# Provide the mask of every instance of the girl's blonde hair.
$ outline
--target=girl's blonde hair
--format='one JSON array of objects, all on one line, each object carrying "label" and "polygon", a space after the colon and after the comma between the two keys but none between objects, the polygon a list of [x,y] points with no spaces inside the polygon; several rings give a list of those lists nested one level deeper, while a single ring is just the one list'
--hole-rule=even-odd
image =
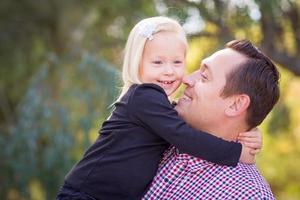
[{"label": "girl's blonde hair", "polygon": [[123,86],[120,95],[118,99],[119,101],[123,96],[133,84],[141,84],[139,76],[139,66],[141,61],[144,48],[147,39],[151,40],[156,33],[163,32],[171,32],[178,33],[178,36],[182,39],[186,46],[188,46],[186,36],[184,31],[181,25],[177,21],[167,17],[161,16],[154,17],[148,18],[142,20],[134,26],[130,33],[126,44],[124,58],[122,70],[122,74]]}]

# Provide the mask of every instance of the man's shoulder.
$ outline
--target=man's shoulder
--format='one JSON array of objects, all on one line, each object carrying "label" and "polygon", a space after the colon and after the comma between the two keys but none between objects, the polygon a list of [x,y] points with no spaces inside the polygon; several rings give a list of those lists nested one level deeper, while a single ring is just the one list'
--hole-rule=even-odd
[{"label": "man's shoulder", "polygon": [[218,165],[186,154],[176,154],[176,149],[172,149],[166,154],[170,162],[175,157],[180,158],[180,156],[184,156],[183,159],[189,160],[189,168],[193,173],[198,174],[200,179],[198,181],[202,182],[204,178],[208,180],[204,181],[211,185],[205,187],[212,192],[216,189],[215,193],[219,193],[218,190],[225,192],[219,195],[225,195],[224,198],[231,198],[246,199],[250,198],[263,199],[274,199],[272,192],[269,185],[257,168],[253,163],[252,165],[240,163],[235,167]]},{"label": "man's shoulder", "polygon": [[253,197],[270,199],[274,199],[270,186],[254,164],[248,165],[250,164],[244,164],[240,163],[235,167],[229,167],[229,172],[231,179],[232,177],[233,185],[234,185],[239,189],[241,194],[244,193],[250,193]]},{"label": "man's shoulder", "polygon": [[[207,167],[204,168],[205,172],[202,178],[206,178],[205,177],[207,173],[211,174],[211,178],[208,178],[207,182],[210,184],[207,187],[207,189],[214,193],[218,193],[219,197],[222,199],[275,199],[272,193],[270,186],[264,178],[260,173],[256,166],[252,164],[253,165],[238,163],[237,167],[223,166],[215,164],[206,164],[210,162],[205,161],[203,162],[197,162]],[[224,192],[218,192],[222,190]]]},{"label": "man's shoulder", "polygon": [[176,148],[170,147],[165,153],[155,178],[148,192],[144,199],[185,199],[264,199],[274,199],[269,186],[260,174],[255,165],[249,165],[239,164],[235,167],[222,166],[185,154],[180,153]]}]

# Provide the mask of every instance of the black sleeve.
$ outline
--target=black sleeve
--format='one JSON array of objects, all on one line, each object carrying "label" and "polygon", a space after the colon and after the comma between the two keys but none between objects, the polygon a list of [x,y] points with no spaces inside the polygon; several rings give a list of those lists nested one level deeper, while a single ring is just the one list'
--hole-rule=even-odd
[{"label": "black sleeve", "polygon": [[170,103],[163,89],[157,85],[151,84],[141,84],[135,88],[130,97],[128,104],[129,108],[128,109],[129,117],[136,123],[137,123],[158,135],[171,144],[178,148],[180,152],[188,153],[193,156],[199,157],[214,163],[223,165],[236,166],[240,157],[242,147],[240,143],[226,141],[210,134],[200,131],[198,131],[190,127],[179,117],[177,112]]}]

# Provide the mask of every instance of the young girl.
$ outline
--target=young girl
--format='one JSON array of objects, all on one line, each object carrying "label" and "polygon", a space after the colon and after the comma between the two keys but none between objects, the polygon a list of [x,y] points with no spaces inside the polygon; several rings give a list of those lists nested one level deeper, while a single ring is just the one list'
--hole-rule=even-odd
[{"label": "young girl", "polygon": [[[57,199],[97,199],[101,200],[128,199],[132,200],[141,198],[154,177],[163,153],[171,144],[178,148],[182,152],[219,164],[235,166],[240,158],[242,148],[241,144],[226,141],[204,132],[195,130],[188,126],[179,116],[170,103],[168,98],[179,86],[184,73],[185,59],[187,48],[187,42],[184,31],[176,21],[166,17],[155,17],[142,20],[134,27],[130,34],[126,45],[123,69],[123,76],[124,86],[121,94],[109,119],[104,122],[100,130],[101,134],[94,144],[88,149],[79,163],[75,165],[65,178],[65,182],[58,195]],[[256,147],[260,147],[259,132],[256,130],[257,138]],[[250,154],[240,159],[247,159]]]}]

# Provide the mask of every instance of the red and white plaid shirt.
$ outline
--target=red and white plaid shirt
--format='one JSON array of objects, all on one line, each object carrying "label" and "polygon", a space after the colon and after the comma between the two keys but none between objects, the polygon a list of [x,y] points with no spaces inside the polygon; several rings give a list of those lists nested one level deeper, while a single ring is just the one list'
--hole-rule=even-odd
[{"label": "red and white plaid shirt", "polygon": [[165,152],[164,158],[161,162],[157,173],[149,189],[143,198],[145,200],[197,200],[201,199],[205,200],[212,199],[253,199],[257,200],[262,199],[275,199],[268,184],[260,174],[255,166],[238,163],[237,167],[232,167],[217,165],[201,159],[184,154],[180,154],[176,148],[173,147]]}]

